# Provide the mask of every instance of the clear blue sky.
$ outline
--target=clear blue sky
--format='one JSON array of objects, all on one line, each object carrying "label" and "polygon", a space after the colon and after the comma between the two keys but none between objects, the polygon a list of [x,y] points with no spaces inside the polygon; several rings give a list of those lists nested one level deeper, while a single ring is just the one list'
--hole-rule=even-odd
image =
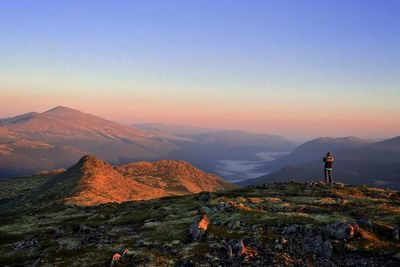
[{"label": "clear blue sky", "polygon": [[155,121],[225,127],[256,131],[309,135],[339,135],[390,136],[400,132],[400,15],[400,1],[377,0],[287,1],[282,0],[242,1],[39,1],[2,0],[0,6],[0,117],[35,110],[41,111],[56,105],[62,104],[120,121],[129,122]]}]

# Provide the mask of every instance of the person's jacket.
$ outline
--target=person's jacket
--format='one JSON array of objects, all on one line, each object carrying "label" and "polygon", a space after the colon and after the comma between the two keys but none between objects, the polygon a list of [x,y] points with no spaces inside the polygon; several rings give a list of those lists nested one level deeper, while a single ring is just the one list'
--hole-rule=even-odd
[{"label": "person's jacket", "polygon": [[323,162],[325,162],[325,168],[332,168],[333,166],[334,158],[331,156],[327,157],[325,157],[323,158]]}]

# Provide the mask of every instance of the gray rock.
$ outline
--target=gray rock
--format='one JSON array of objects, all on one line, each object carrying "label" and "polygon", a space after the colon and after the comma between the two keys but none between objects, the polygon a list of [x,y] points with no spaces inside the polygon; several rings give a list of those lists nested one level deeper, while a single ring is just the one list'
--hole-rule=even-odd
[{"label": "gray rock", "polygon": [[354,238],[359,232],[359,228],[357,224],[356,223],[342,222],[336,222],[336,223],[328,225],[322,228],[322,232],[328,239],[330,238],[338,240],[350,240]]},{"label": "gray rock", "polygon": [[399,230],[396,226],[393,230],[393,238],[395,241],[399,241]]},{"label": "gray rock", "polygon": [[299,230],[300,226],[295,224],[293,225],[289,225],[291,226],[284,227],[282,232],[285,234],[293,234],[297,232]]},{"label": "gray rock", "polygon": [[205,206],[203,206],[200,208],[200,212],[204,214],[205,213],[206,214],[210,214],[212,211],[209,207]]},{"label": "gray rock", "polygon": [[237,220],[232,220],[234,221],[230,221],[228,224],[229,229],[233,230],[237,230],[240,229],[241,225],[241,222]]},{"label": "gray rock", "polygon": [[14,250],[18,251],[30,249],[33,249],[39,246],[39,242],[37,238],[33,238],[19,243],[15,246]]},{"label": "gray rock", "polygon": [[326,240],[323,244],[322,249],[322,254],[327,257],[330,258],[332,256],[333,248],[332,244],[330,240]]},{"label": "gray rock", "polygon": [[226,210],[230,208],[229,204],[224,202],[222,202],[218,204],[214,207],[216,210],[217,211],[221,211]]},{"label": "gray rock", "polygon": [[358,219],[356,223],[359,225],[368,226],[368,227],[372,227],[373,224],[372,223],[371,219],[367,218],[360,218],[362,219]]},{"label": "gray rock", "polygon": [[203,216],[197,216],[192,224],[189,229],[189,231],[192,237],[193,241],[197,241],[202,240],[205,238],[206,232],[208,228],[209,220],[207,215],[205,214],[201,215]]},{"label": "gray rock", "polygon": [[66,239],[60,239],[56,241],[59,243],[60,249],[63,249],[69,251],[78,250],[82,248],[82,242],[79,240],[74,239],[70,239],[64,238]]},{"label": "gray rock", "polygon": [[203,202],[207,202],[209,201],[211,196],[210,195],[209,193],[201,193],[198,197],[199,200]]},{"label": "gray rock", "polygon": [[89,227],[84,224],[80,224],[79,227],[79,233],[84,233],[89,234],[96,231],[97,230],[91,227]]}]

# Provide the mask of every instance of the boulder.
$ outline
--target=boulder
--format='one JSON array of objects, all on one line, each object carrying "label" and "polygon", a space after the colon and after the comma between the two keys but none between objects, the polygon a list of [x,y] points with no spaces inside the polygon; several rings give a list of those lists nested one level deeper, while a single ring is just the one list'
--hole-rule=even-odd
[{"label": "boulder", "polygon": [[118,253],[114,253],[111,260],[110,267],[116,266],[117,264],[120,265],[122,264],[124,266],[129,262],[129,258],[133,255],[135,254],[127,249],[126,249],[121,253],[123,254]]},{"label": "boulder", "polygon": [[205,206],[203,206],[200,208],[200,212],[203,214],[210,214],[212,211],[209,207]]},{"label": "boulder", "polygon": [[238,246],[239,246],[240,255],[243,257],[252,258],[256,256],[257,256],[258,252],[257,249],[249,245],[246,245],[244,241],[244,239],[241,239]]},{"label": "boulder", "polygon": [[192,236],[193,241],[203,240],[206,234],[206,232],[208,228],[209,223],[209,219],[207,215],[205,214],[201,215],[203,216],[197,216],[192,224],[189,229],[189,231]]},{"label": "boulder", "polygon": [[241,227],[241,222],[237,220],[233,220],[229,222],[228,225],[229,229],[234,230],[239,230]]},{"label": "boulder", "polygon": [[37,238],[36,239],[35,237],[30,239],[19,243],[15,246],[14,250],[18,251],[30,249],[33,249],[39,246],[39,242]]},{"label": "boulder", "polygon": [[210,197],[210,193],[201,193],[198,197],[198,199],[202,202],[207,202],[209,201],[211,196]]},{"label": "boulder", "polygon": [[399,230],[396,226],[393,230],[393,238],[395,241],[399,241]]},{"label": "boulder", "polygon": [[285,234],[290,234],[288,235],[296,233],[300,228],[300,226],[295,224],[294,225],[290,225],[283,228],[282,232]]},{"label": "boulder", "polygon": [[350,240],[354,238],[359,232],[359,227],[356,223],[342,222],[336,222],[336,223],[328,225],[322,228],[322,233],[328,238],[339,240]]},{"label": "boulder", "polygon": [[322,248],[322,253],[325,257],[330,258],[332,256],[333,248],[332,244],[330,240],[327,240],[323,243]]},{"label": "boulder", "polygon": [[220,202],[222,203],[219,203],[212,209],[217,212],[217,211],[221,211],[226,210],[230,208],[230,205],[229,204],[225,202]]}]

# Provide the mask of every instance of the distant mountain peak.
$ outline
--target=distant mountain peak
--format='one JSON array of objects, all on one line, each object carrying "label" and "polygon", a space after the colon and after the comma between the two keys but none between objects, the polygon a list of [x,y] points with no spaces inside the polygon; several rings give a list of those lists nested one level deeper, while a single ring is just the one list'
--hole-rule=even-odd
[{"label": "distant mountain peak", "polygon": [[72,112],[77,112],[82,113],[78,110],[74,109],[64,106],[60,106],[62,105],[58,106],[57,106],[43,113],[49,114],[50,113]]}]

